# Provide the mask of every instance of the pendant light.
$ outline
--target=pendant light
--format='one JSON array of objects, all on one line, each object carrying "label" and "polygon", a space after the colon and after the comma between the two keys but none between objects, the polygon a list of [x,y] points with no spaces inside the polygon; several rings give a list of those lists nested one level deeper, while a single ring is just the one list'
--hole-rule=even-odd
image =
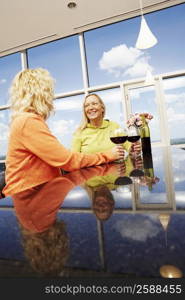
[{"label": "pendant light", "polygon": [[135,47],[139,49],[146,49],[152,47],[157,43],[157,39],[151,31],[143,15],[142,2],[142,0],[140,0],[141,19],[140,31],[137,40],[136,45]]},{"label": "pendant light", "polygon": [[165,242],[167,248],[167,231],[170,220],[170,216],[171,218],[170,214],[161,213],[158,218],[159,218],[159,220],[164,230],[165,234]]},{"label": "pendant light", "polygon": [[164,230],[166,231],[169,224],[170,219],[170,215],[166,213],[165,215],[165,213],[161,213],[158,218],[159,218],[161,224]]},{"label": "pendant light", "polygon": [[164,265],[162,266],[161,266],[159,271],[161,276],[164,278],[181,278],[183,277],[183,273],[182,272],[179,268],[173,265]]}]

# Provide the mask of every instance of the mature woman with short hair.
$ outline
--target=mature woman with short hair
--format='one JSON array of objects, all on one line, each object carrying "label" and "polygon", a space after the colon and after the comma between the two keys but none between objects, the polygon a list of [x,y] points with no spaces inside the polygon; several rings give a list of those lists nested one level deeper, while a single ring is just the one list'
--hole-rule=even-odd
[{"label": "mature woman with short hair", "polygon": [[6,160],[6,185],[2,192],[5,196],[14,194],[29,188],[48,181],[60,175],[61,173],[61,168],[66,171],[70,171],[85,167],[107,163],[123,157],[123,149],[119,146],[113,147],[108,151],[103,152],[90,155],[72,152],[65,148],[50,131],[45,121],[53,110],[54,86],[52,78],[47,70],[40,68],[35,69],[27,69],[18,73],[13,80],[10,92],[11,98],[11,102],[12,118],[10,130],[8,149]]},{"label": "mature woman with short hair", "polygon": [[[104,119],[106,107],[99,95],[93,93],[86,96],[83,105],[83,118],[81,123],[79,127],[74,134],[72,142],[72,150],[84,153],[94,153],[98,151],[105,151],[111,149],[114,145],[110,138],[110,131],[120,128],[119,124],[115,122],[110,120]],[[127,141],[123,144],[123,148],[127,151],[130,151],[131,147],[131,143]],[[141,144],[137,144],[139,151],[141,150],[140,145]]]}]

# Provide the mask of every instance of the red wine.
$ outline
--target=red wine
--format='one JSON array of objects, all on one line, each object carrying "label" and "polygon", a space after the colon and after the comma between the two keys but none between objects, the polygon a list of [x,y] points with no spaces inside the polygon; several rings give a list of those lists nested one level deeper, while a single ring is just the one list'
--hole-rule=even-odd
[{"label": "red wine", "polygon": [[136,136],[128,136],[128,138],[127,138],[129,142],[133,143],[138,141],[140,138],[140,136],[138,135]]},{"label": "red wine", "polygon": [[110,137],[111,141],[116,144],[120,144],[124,143],[127,139],[127,136],[120,136],[116,137]]}]

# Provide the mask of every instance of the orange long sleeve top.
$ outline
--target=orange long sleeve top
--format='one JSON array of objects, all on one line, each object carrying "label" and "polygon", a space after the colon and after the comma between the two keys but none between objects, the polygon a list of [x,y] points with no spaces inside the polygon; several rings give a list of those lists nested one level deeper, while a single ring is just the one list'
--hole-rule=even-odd
[{"label": "orange long sleeve top", "polygon": [[42,232],[48,229],[55,221],[57,217],[57,213],[63,202],[67,194],[76,186],[81,184],[90,178],[94,176],[103,176],[103,175],[111,172],[111,166],[107,168],[105,165],[92,168],[89,168],[72,172],[66,175],[55,178],[51,181],[29,189],[16,194],[12,196],[16,214],[19,220],[23,227],[32,232]]},{"label": "orange long sleeve top", "polygon": [[5,196],[14,194],[37,185],[51,180],[61,174],[61,168],[67,171],[73,171],[82,168],[114,161],[115,158],[111,150],[100,153],[92,154],[84,154],[70,151],[64,147],[50,131],[42,117],[33,113],[24,112],[15,118],[11,124],[8,149],[6,160],[6,171],[5,175],[6,181],[6,185],[2,192]]}]

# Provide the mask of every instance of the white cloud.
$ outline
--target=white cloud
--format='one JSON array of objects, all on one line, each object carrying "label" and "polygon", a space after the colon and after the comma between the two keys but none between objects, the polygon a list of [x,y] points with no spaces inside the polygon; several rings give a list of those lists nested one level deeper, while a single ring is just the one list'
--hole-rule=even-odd
[{"label": "white cloud", "polygon": [[5,117],[4,113],[0,113],[0,119],[4,119]]},{"label": "white cloud", "polygon": [[185,202],[184,191],[176,191],[175,195],[176,199],[176,203],[177,201],[180,202],[181,205],[185,205]]},{"label": "white cloud", "polygon": [[87,196],[87,195],[86,191],[82,189],[78,190],[77,190],[73,189],[75,190],[70,191],[67,196],[68,203],[70,199],[71,201],[69,202],[75,201],[76,203],[77,199],[79,201],[83,198],[81,197]]},{"label": "white cloud", "polygon": [[153,70],[153,69],[149,64],[145,58],[139,58],[141,59],[137,60],[135,64],[131,67],[127,69],[124,73],[126,75],[128,75],[133,78],[133,77],[140,76],[145,76],[147,71],[148,70],[152,72]]},{"label": "white cloud", "polygon": [[144,93],[154,91],[154,87],[152,86],[146,86],[148,87],[138,88],[132,89],[130,93],[131,93],[131,98],[138,99],[142,97],[142,93]]},{"label": "white cloud", "polygon": [[181,126],[183,122],[184,124],[185,122],[185,114],[183,113],[176,113],[172,107],[170,107],[167,109],[168,121],[171,122],[175,122],[179,123],[179,120],[181,123],[182,121]]},{"label": "white cloud", "polygon": [[184,108],[185,100],[185,93],[178,93],[176,94],[165,94],[165,99],[166,103],[170,104],[171,103],[175,104],[173,103],[177,102],[176,103],[178,102],[178,104],[182,105],[183,109]]},{"label": "white cloud", "polygon": [[[182,170],[183,175],[184,177],[184,167],[185,155],[185,151],[183,151],[180,149],[174,149],[176,150],[174,154],[173,152],[172,158],[172,162],[173,166],[174,174],[178,174],[178,179],[179,177],[180,179],[180,174],[179,169]],[[177,176],[177,175],[173,175],[176,176]]]},{"label": "white cloud", "polygon": [[69,111],[74,110],[82,110],[82,101],[79,101],[79,99],[74,99],[76,100],[68,100],[70,101],[62,100],[64,101],[60,100],[55,100],[54,102],[55,110],[71,110]]},{"label": "white cloud", "polygon": [[[147,208],[149,205],[150,204],[155,204],[155,208],[158,209],[156,208],[160,209],[161,205],[161,204],[165,204],[167,201],[167,196],[165,192],[155,192],[154,194],[155,188],[157,191],[157,183],[153,185],[153,191],[152,196],[151,198],[151,193],[145,186],[144,189],[142,191],[142,204],[147,204]],[[157,176],[159,178],[160,182],[163,181],[165,181],[161,178],[160,178],[156,175],[158,175],[157,171],[158,173],[157,167],[155,170],[154,168],[155,176]],[[159,207],[158,205],[159,203]]]},{"label": "white cloud", "polygon": [[120,67],[125,68],[134,64],[138,57],[140,57],[142,54],[143,53],[139,50],[133,47],[129,48],[124,44],[117,46],[106,52],[104,52],[102,57],[99,63],[101,69],[109,69],[109,70]]},{"label": "white cloud", "polygon": [[[183,174],[179,174],[181,175],[175,175],[174,178],[174,182],[176,183],[185,182],[185,175]],[[185,202],[185,198],[184,196],[184,200]]]},{"label": "white cloud", "polygon": [[0,123],[0,141],[7,141],[9,132],[9,127],[3,123]]},{"label": "white cloud", "polygon": [[148,62],[149,58],[148,56],[143,57],[144,53],[140,50],[133,47],[128,48],[125,44],[121,44],[121,45],[114,47],[108,51],[103,53],[103,54],[99,62],[99,66],[101,70],[105,70],[109,72],[109,73],[113,73],[116,77],[128,75],[131,77],[140,76],[144,76],[148,67],[150,71],[152,71],[152,67],[150,66]]},{"label": "white cloud", "polygon": [[149,238],[156,236],[159,232],[160,228],[152,218],[151,219],[144,216],[138,216],[140,215],[136,216],[129,216],[129,218],[125,218],[124,220],[120,220],[115,223],[114,228],[120,233],[123,238],[127,238],[138,241],[144,242]]},{"label": "white cloud", "polygon": [[5,79],[0,79],[0,84],[3,84],[7,82],[7,80]]},{"label": "white cloud", "polygon": [[184,77],[180,77],[164,80],[163,81],[163,86],[165,90],[172,89],[180,88],[185,87],[185,77],[183,76]]},{"label": "white cloud", "polygon": [[106,104],[110,103],[114,103],[118,101],[119,103],[121,95],[120,90],[114,89],[113,90],[105,91],[98,93],[101,98],[102,96],[102,98],[105,103]]},{"label": "white cloud", "polygon": [[53,134],[57,136],[61,137],[65,135],[72,134],[70,133],[74,132],[74,122],[75,124],[74,120],[67,120],[69,121],[64,120],[52,121],[52,119],[49,123],[49,126]]}]

